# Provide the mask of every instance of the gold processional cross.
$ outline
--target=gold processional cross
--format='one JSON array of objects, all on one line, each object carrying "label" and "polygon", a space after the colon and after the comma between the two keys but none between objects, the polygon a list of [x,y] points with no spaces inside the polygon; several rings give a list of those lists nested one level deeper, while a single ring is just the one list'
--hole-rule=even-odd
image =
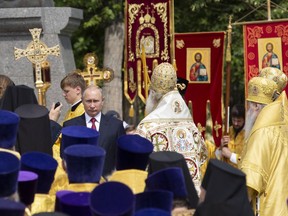
[{"label": "gold processional cross", "polygon": [[23,57],[27,57],[28,60],[35,65],[35,87],[37,88],[38,92],[38,103],[41,105],[46,105],[45,103],[45,99],[44,84],[42,78],[41,64],[46,61],[46,60],[49,55],[53,55],[58,56],[60,55],[60,49],[59,45],[49,48],[40,40],[40,36],[42,29],[40,28],[36,28],[32,29],[29,29],[33,39],[34,40],[30,42],[25,50],[14,47],[14,52],[15,60],[17,60]]},{"label": "gold processional cross", "polygon": [[102,86],[102,85],[101,81],[108,82],[109,82],[113,79],[114,75],[114,71],[112,69],[108,68],[102,69],[104,70],[99,70],[97,66],[98,62],[98,57],[93,53],[88,53],[84,56],[83,61],[83,62],[86,68],[85,68],[83,72],[80,72],[81,75],[84,79],[87,85],[87,86],[92,84]]}]

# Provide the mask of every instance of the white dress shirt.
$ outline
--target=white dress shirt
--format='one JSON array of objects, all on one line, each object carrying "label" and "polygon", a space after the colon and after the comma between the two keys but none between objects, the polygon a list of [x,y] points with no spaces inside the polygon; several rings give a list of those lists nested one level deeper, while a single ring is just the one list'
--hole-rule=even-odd
[{"label": "white dress shirt", "polygon": [[[94,117],[89,116],[85,111],[85,115],[86,125],[89,129],[90,128],[92,127],[92,122],[90,120]],[[95,124],[96,126],[97,131],[99,131],[101,118],[101,112],[93,118],[97,119],[96,120]]]}]

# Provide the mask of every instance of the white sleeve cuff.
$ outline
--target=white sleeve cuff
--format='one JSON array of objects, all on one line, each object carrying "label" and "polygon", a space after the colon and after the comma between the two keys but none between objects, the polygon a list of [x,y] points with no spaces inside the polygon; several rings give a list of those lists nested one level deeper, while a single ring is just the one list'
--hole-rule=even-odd
[{"label": "white sleeve cuff", "polygon": [[235,164],[237,164],[237,154],[233,153],[232,152],[230,159],[231,162]]},{"label": "white sleeve cuff", "polygon": [[215,152],[215,155],[218,160],[221,160],[222,158],[222,154],[220,149],[218,147]]}]

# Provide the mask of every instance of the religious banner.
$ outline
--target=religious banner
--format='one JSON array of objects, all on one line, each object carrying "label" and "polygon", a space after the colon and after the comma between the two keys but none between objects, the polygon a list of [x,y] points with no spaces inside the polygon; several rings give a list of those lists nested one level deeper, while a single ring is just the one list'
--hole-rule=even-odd
[{"label": "religious banner", "polygon": [[[124,75],[124,94],[132,106],[137,96],[138,95],[143,102],[146,103],[147,94],[148,84],[147,80],[151,77],[153,69],[156,65],[165,62],[172,62],[172,48],[173,42],[171,39],[170,35],[173,35],[173,0],[125,0],[125,52]],[[146,70],[149,77],[146,77],[143,69],[143,56],[146,58]],[[142,49],[145,53],[142,55]]]},{"label": "religious banner", "polygon": [[[258,22],[248,23],[243,26],[244,51],[245,83],[245,93],[247,96],[247,89],[248,81],[253,77],[258,75],[260,70],[266,67],[274,67],[279,69],[288,75],[288,20],[280,20],[278,21],[272,21]],[[286,92],[287,92],[287,87],[285,88]]]},{"label": "religious banner", "polygon": [[185,78],[189,81],[185,96],[186,101],[192,101],[193,117],[195,123],[201,132],[205,132],[206,122],[206,107],[207,101],[210,101],[211,111],[211,115],[213,123],[212,130],[213,135],[216,145],[219,145],[222,134],[222,93],[223,71],[224,49],[225,43],[224,39],[225,32],[204,32],[200,33],[175,33],[175,56],[177,67],[177,76]]}]

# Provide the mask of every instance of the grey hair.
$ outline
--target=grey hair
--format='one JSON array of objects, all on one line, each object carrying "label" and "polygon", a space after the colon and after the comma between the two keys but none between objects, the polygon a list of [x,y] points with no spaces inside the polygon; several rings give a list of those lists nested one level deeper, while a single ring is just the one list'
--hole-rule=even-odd
[{"label": "grey hair", "polygon": [[95,90],[95,89],[99,90],[103,98],[103,92],[102,88],[97,85],[91,84],[89,86],[88,85],[84,91],[83,90],[82,96],[82,98],[85,94],[87,90],[92,90],[90,89]]}]

